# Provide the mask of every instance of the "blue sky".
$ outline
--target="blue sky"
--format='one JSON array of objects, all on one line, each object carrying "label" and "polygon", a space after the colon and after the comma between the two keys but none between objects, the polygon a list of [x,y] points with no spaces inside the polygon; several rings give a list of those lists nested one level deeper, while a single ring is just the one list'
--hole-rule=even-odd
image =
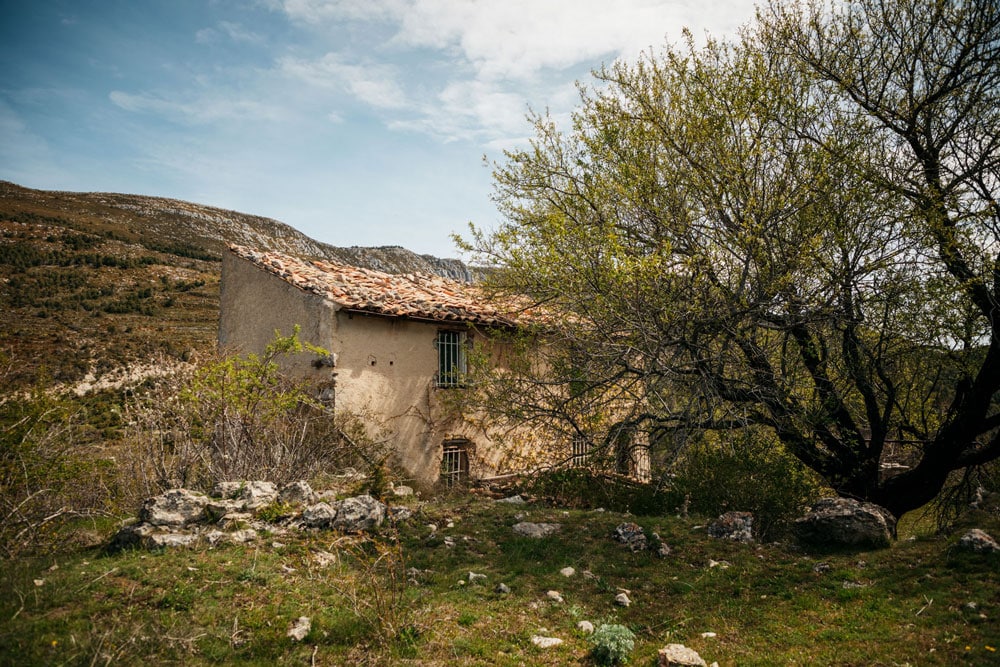
[{"label": "blue sky", "polygon": [[469,221],[487,229],[499,220],[491,194],[490,168],[482,161],[501,158],[503,149],[521,146],[531,132],[524,115],[530,107],[564,117],[578,100],[574,85],[601,64],[679,39],[683,25],[697,34],[729,35],[753,16],[753,0],[209,0],[0,0],[0,179],[39,189],[120,192],[171,197],[276,218],[319,240],[336,245],[402,245],[417,252],[456,257],[450,233],[463,231]]}]

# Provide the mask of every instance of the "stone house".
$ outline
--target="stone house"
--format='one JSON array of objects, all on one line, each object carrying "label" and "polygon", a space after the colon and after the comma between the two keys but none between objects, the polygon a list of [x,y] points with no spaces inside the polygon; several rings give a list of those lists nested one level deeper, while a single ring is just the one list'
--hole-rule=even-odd
[{"label": "stone house", "polygon": [[416,484],[425,486],[440,481],[449,484],[500,473],[507,445],[496,442],[478,422],[458,414],[448,403],[449,393],[462,390],[468,355],[473,345],[492,345],[490,331],[515,326],[518,315],[504,314],[481,298],[473,286],[435,276],[386,273],[317,260],[309,261],[273,252],[260,252],[232,245],[223,260],[219,341],[223,350],[260,353],[279,330],[285,336],[299,325],[301,339],[330,351],[328,359],[306,354],[291,362],[290,372],[316,381],[334,410],[347,410],[360,415],[390,435],[401,467]]}]

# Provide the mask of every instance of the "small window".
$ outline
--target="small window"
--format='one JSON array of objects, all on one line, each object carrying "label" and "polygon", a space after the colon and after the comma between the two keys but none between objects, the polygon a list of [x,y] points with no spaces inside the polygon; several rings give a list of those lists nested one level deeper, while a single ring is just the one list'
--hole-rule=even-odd
[{"label": "small window", "polygon": [[571,456],[571,467],[585,467],[589,462],[591,445],[589,441],[585,436],[574,436],[571,442],[572,451]]},{"label": "small window", "polygon": [[463,331],[452,331],[444,330],[439,332],[435,343],[438,353],[438,372],[436,378],[436,386],[444,388],[464,387],[467,370],[467,333]]},{"label": "small window", "polygon": [[440,481],[447,489],[463,485],[467,482],[469,474],[469,442],[465,440],[454,440],[444,442],[440,476]]}]

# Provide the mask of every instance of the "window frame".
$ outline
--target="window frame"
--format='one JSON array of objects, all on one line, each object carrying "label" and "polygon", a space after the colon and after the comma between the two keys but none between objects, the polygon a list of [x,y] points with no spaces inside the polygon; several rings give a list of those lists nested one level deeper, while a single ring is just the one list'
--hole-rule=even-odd
[{"label": "window frame", "polygon": [[434,378],[435,387],[445,389],[467,387],[468,359],[468,347],[472,338],[467,331],[454,329],[442,329],[437,332],[434,344],[438,354],[437,369]]}]

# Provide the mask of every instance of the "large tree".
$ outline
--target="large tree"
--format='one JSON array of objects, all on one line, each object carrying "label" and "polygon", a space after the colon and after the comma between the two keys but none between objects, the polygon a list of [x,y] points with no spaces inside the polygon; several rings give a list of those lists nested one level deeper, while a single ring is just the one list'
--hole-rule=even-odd
[{"label": "large tree", "polygon": [[[663,443],[669,434],[694,430],[770,429],[785,448],[842,494],[878,502],[898,516],[935,498],[951,474],[1000,457],[1000,416],[994,398],[1000,386],[1000,210],[997,203],[1000,150],[1000,10],[993,2],[862,0],[850,3],[772,6],[735,41],[673,47],[598,71],[565,132],[546,116],[535,117],[536,136],[528,150],[510,152],[495,172],[496,198],[507,220],[495,231],[474,233],[468,244],[481,260],[498,267],[491,284],[500,291],[528,294],[560,316],[544,321],[545,346],[532,346],[526,362],[480,380],[481,397],[514,420],[563,423],[566,430],[613,440],[623,431],[641,427]],[[890,454],[910,464],[904,472],[887,476],[881,466]]]}]

